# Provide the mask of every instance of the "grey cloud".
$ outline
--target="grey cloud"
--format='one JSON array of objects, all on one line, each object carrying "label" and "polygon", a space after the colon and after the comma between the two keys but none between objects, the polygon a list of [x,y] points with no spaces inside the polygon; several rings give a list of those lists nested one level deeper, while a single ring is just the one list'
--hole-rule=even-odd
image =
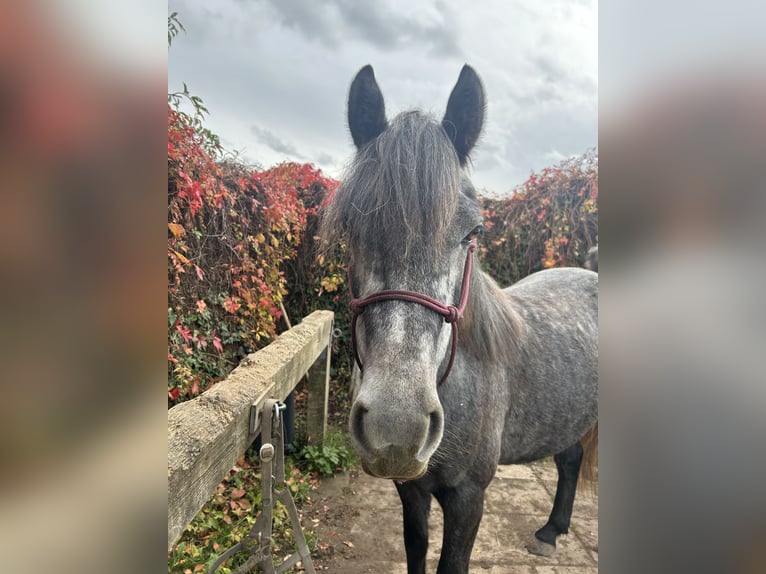
[{"label": "grey cloud", "polygon": [[[543,53],[528,54],[528,59],[532,66],[537,72],[539,77],[543,83],[545,91],[549,90],[547,98],[567,99],[573,93],[585,93],[594,94],[598,91],[595,80],[584,75],[575,73],[554,56]],[[543,95],[543,90],[539,90],[539,96]]]},{"label": "grey cloud", "polygon": [[536,171],[557,163],[561,157],[577,156],[586,152],[597,139],[597,120],[591,115],[578,114],[575,110],[559,109],[548,110],[538,116],[531,116],[517,119],[509,127],[505,140],[508,157],[515,165]]},{"label": "grey cloud", "polygon": [[325,152],[320,152],[317,156],[317,162],[324,165],[334,165],[338,162],[335,157]]},{"label": "grey cloud", "polygon": [[185,30],[181,30],[179,35],[174,40],[174,45],[182,42],[187,43],[199,44],[209,40],[215,40],[215,26],[220,25],[224,20],[224,15],[212,5],[198,5],[194,2],[190,0],[176,0],[170,12],[174,11],[178,13],[178,18]]},{"label": "grey cloud", "polygon": [[451,7],[442,2],[436,3],[440,16],[438,20],[420,21],[409,15],[405,15],[392,9],[384,2],[360,2],[356,0],[328,0],[324,2],[302,2],[298,0],[265,0],[271,7],[284,26],[298,30],[307,37],[314,39],[331,48],[337,48],[350,37],[367,42],[376,47],[388,50],[423,48],[429,55],[456,56],[461,52],[455,15]]},{"label": "grey cloud", "polygon": [[479,155],[477,153],[477,158],[474,163],[477,168],[489,170],[500,166],[505,163],[497,154],[493,153],[486,153]]},{"label": "grey cloud", "polygon": [[[583,42],[592,41],[595,30],[581,24],[596,20],[575,5],[571,23],[566,17],[546,18],[552,8],[541,9],[533,0],[521,0],[504,10],[502,0],[461,8],[457,2],[442,0],[384,2],[285,0],[174,0],[174,7],[189,33],[181,34],[169,52],[169,86],[174,91],[187,81],[191,92],[203,98],[211,113],[205,124],[228,141],[227,149],[241,149],[243,157],[256,156],[265,166],[289,158],[299,161],[316,161],[328,174],[338,178],[354,150],[344,125],[347,90],[355,69],[371,61],[379,75],[390,113],[416,106],[440,115],[463,60],[475,66],[487,88],[488,112],[486,129],[476,153],[472,177],[476,186],[504,192],[527,178],[530,172],[550,165],[556,149],[561,155],[579,154],[596,143],[596,65],[570,52],[572,38],[561,30],[582,29]],[[591,57],[586,49],[580,56]]]},{"label": "grey cloud", "polygon": [[545,54],[538,53],[529,55],[530,61],[538,71],[545,82],[550,83],[556,83],[568,76],[567,72],[558,60]]},{"label": "grey cloud", "polygon": [[297,158],[303,158],[304,156],[298,152],[294,146],[280,139],[277,135],[265,128],[255,125],[250,126],[250,131],[264,144],[274,151],[283,154]]}]

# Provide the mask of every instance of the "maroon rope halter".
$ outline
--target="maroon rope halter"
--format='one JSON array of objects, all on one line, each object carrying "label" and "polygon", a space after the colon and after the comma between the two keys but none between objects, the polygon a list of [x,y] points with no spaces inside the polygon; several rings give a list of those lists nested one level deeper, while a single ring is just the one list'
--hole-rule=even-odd
[{"label": "maroon rope halter", "polygon": [[401,300],[422,305],[443,316],[446,322],[452,324],[452,342],[449,363],[437,386],[441,385],[446,379],[450,372],[453,365],[458,341],[458,332],[457,321],[462,317],[467,303],[470,287],[470,278],[472,267],[472,255],[476,248],[475,242],[471,241],[468,246],[458,305],[446,305],[429,296],[417,292],[404,290],[384,290],[362,298],[355,298],[352,289],[350,268],[349,275],[350,308],[353,314],[351,325],[351,340],[354,359],[362,372],[363,368],[358,352],[356,341],[356,325],[358,317],[368,305],[387,300]]}]

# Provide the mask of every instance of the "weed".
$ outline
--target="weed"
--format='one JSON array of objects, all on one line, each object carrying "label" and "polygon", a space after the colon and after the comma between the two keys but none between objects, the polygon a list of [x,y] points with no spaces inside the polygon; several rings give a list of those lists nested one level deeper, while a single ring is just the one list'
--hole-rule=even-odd
[{"label": "weed", "polygon": [[316,473],[322,476],[330,476],[348,469],[355,464],[356,460],[349,443],[348,435],[339,431],[329,431],[325,438],[325,444],[321,446],[315,445],[304,446],[298,453],[298,458],[309,473]]}]

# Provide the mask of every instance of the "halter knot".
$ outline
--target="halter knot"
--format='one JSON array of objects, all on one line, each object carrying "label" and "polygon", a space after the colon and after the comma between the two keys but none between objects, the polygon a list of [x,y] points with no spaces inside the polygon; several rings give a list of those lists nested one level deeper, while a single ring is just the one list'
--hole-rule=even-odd
[{"label": "halter knot", "polygon": [[453,305],[449,305],[446,309],[445,318],[445,322],[450,323],[454,323],[458,320],[462,318],[462,312],[458,308]]},{"label": "halter knot", "polygon": [[354,315],[361,314],[364,309],[366,305],[361,299],[352,298],[349,305],[350,309]]}]

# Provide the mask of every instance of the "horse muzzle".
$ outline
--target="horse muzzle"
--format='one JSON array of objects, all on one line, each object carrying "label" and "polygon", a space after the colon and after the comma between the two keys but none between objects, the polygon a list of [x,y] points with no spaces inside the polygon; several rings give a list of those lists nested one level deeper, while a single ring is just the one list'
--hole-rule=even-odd
[{"label": "horse muzzle", "polygon": [[392,457],[383,456],[375,459],[368,459],[362,458],[361,463],[364,472],[375,477],[403,481],[410,480],[414,480],[423,476],[426,472],[428,468],[428,462],[422,463],[414,459],[408,459],[410,464],[404,464],[404,460],[395,453],[392,452]]},{"label": "horse muzzle", "polygon": [[444,426],[443,410],[437,399],[430,404],[426,403],[419,407],[412,403],[405,405],[399,404],[394,400],[373,400],[362,393],[355,402],[352,408],[350,420],[350,430],[355,449],[361,460],[363,468],[368,474],[381,478],[408,479],[418,478],[426,472],[430,458],[438,447],[442,437]]}]

